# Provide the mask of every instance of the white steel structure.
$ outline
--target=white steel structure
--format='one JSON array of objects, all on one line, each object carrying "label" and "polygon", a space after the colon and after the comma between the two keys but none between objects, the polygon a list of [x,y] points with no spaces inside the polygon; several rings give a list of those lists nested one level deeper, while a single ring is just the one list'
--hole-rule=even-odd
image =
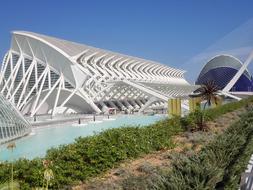
[{"label": "white steel structure", "polygon": [[17,110],[16,110],[14,106],[1,95],[0,96],[0,144],[2,144],[8,141],[15,140],[13,139],[19,138],[25,135],[27,135],[31,132],[31,128],[30,123],[26,121],[21,113]]},{"label": "white steel structure", "polygon": [[[186,96],[194,90],[196,86],[191,86],[183,77],[184,71],[176,69],[154,62],[92,47],[30,32],[14,31],[12,37],[11,48],[6,54],[3,61],[0,79],[0,89],[5,98],[12,102],[24,114],[32,116],[36,114],[48,114],[65,113],[70,111],[81,113],[94,113],[106,112],[110,108],[115,108],[119,110],[130,109],[138,109],[140,112],[149,106],[153,107],[162,106],[170,98],[180,96]],[[188,108],[184,104],[183,107]]]}]

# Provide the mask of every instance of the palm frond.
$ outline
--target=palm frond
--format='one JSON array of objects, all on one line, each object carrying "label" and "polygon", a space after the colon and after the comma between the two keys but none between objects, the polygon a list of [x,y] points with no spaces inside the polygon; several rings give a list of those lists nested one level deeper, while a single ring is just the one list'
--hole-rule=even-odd
[{"label": "palm frond", "polygon": [[194,91],[194,93],[189,96],[192,97],[201,97],[201,99],[207,101],[207,104],[210,106],[212,102],[213,99],[216,105],[218,100],[218,98],[217,100],[219,88],[218,85],[216,85],[214,81],[208,81],[206,82],[205,83],[201,85],[201,87]]}]

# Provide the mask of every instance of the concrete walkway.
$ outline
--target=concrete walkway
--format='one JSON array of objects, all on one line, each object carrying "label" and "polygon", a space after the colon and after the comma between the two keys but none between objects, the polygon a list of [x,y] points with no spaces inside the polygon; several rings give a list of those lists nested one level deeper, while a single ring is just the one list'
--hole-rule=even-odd
[{"label": "concrete walkway", "polygon": [[[72,124],[76,123],[77,124],[81,123],[81,124],[90,122],[91,121],[101,121],[104,119],[108,119],[108,115],[99,115],[81,114],[77,114],[79,115],[67,116],[61,116],[50,118],[52,117],[48,115],[46,116],[36,116],[36,119],[32,118],[34,117],[25,118],[31,123],[32,127],[37,127],[55,125],[64,124],[68,123]],[[114,118],[120,115],[109,115],[109,118]]]}]

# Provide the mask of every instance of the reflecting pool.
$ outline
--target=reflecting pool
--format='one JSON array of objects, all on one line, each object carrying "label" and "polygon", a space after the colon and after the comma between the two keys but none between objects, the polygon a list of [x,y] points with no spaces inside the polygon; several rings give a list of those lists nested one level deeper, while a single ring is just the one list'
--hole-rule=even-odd
[{"label": "reflecting pool", "polygon": [[0,160],[8,160],[12,157],[14,158],[12,159],[25,158],[31,159],[37,157],[41,157],[45,155],[47,150],[52,147],[56,147],[62,144],[68,144],[74,142],[74,138],[75,139],[80,136],[85,137],[102,131],[110,128],[114,128],[123,127],[131,125],[140,125],[142,126],[151,124],[166,117],[165,116],[157,115],[152,116],[148,116],[138,115],[139,116],[131,115],[126,116],[118,116],[114,119],[105,119],[101,121],[93,122],[89,122],[85,124],[77,125],[79,124],[69,124],[66,126],[61,125],[53,127],[47,127],[34,129],[31,135],[22,138],[15,141],[16,145],[16,150],[15,148],[12,155],[10,151],[6,149],[6,145],[2,145],[0,148]]}]

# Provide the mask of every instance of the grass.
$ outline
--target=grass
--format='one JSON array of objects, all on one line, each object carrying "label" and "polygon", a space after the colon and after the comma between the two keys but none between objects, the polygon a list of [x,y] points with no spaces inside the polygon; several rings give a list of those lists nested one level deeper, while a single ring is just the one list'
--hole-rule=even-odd
[{"label": "grass", "polygon": [[[7,182],[3,184],[0,184],[0,190],[10,190],[11,188],[11,184],[8,182]],[[20,187],[19,183],[14,181],[13,186],[13,190],[19,190],[20,188]]]}]

